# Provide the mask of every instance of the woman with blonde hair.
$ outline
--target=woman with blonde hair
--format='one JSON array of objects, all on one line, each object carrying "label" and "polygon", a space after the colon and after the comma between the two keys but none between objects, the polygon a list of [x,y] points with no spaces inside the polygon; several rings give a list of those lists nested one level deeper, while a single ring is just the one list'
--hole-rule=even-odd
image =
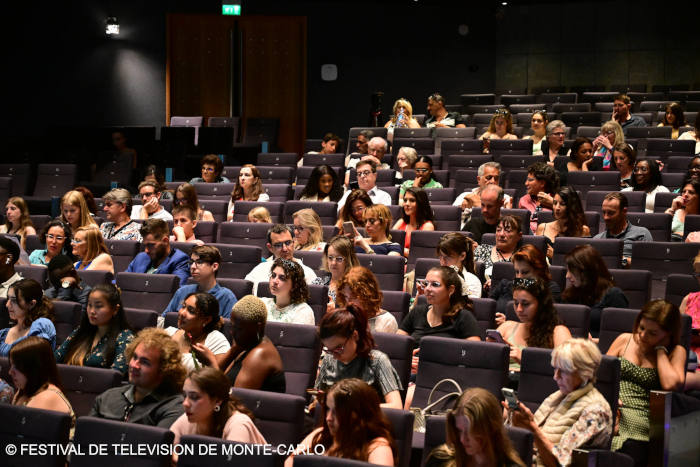
[{"label": "woman with blonde hair", "polygon": [[60,202],[61,208],[61,220],[62,220],[70,225],[73,232],[77,232],[78,228],[92,225],[97,226],[97,224],[91,216],[91,215],[83,194],[78,191],[72,190],[64,194]]},{"label": "woman with blonde hair", "polygon": [[398,256],[402,255],[402,247],[397,243],[391,241],[391,236],[390,231],[392,220],[391,212],[386,205],[378,204],[365,208],[363,215],[365,230],[368,238],[363,238],[355,229],[354,244],[356,253],[361,253],[376,254]]},{"label": "woman with blonde hair", "polygon": [[295,235],[294,239],[295,245],[295,250],[316,251],[323,251],[325,247],[325,242],[323,242],[323,231],[320,218],[313,209],[307,208],[295,212],[293,215],[293,227]]},{"label": "woman with blonde hair", "polygon": [[264,192],[260,172],[257,167],[251,164],[246,164],[241,167],[236,184],[230,198],[228,208],[227,220],[230,221],[233,219],[234,211],[234,205],[235,201],[253,201],[266,202],[270,200],[269,195]]},{"label": "woman with blonde hair", "polygon": [[26,250],[26,235],[36,235],[36,231],[30,218],[28,207],[24,199],[20,197],[11,197],[7,202],[5,210],[5,223],[0,226],[0,233],[4,233],[18,235],[20,238],[22,248]]},{"label": "woman with blonde hair", "polygon": [[179,185],[175,192],[174,205],[189,205],[196,213],[196,221],[214,221],[215,219],[210,211],[202,209],[199,204],[197,194],[194,185],[188,183],[184,183]]},{"label": "woman with blonde hair", "polygon": [[324,285],[328,287],[329,305],[329,309],[334,308],[339,284],[346,273],[352,268],[360,264],[356,255],[351,241],[346,236],[334,236],[325,246],[322,261],[321,270],[326,272],[319,274],[312,284]]},{"label": "woman with blonde hair", "polygon": [[96,225],[91,225],[78,228],[71,241],[73,248],[72,254],[79,259],[75,264],[76,270],[103,270],[108,271],[114,274],[114,264],[101,234]]},{"label": "woman with blonde hair", "polygon": [[269,212],[265,207],[261,206],[257,206],[249,211],[248,216],[248,221],[254,223],[272,223],[271,216]]},{"label": "woman with blonde hair", "polygon": [[393,128],[420,128],[420,125],[413,116],[412,111],[412,105],[407,99],[401,98],[396,100],[393,106],[393,114],[384,127],[390,129],[390,133],[393,133]]},{"label": "woman with blonde hair", "polygon": [[[606,171],[615,169],[613,155],[615,145],[621,144],[625,143],[624,133],[620,124],[613,120],[611,120],[602,125],[599,135],[593,141],[593,161],[589,166],[589,170],[601,170]],[[598,157],[603,159],[596,159]]]},{"label": "woman with blonde hair", "polygon": [[506,108],[496,110],[490,121],[487,131],[480,136],[479,137],[483,142],[484,147],[483,152],[487,154],[490,152],[490,139],[518,139],[516,135],[512,133],[513,126],[511,113]]}]

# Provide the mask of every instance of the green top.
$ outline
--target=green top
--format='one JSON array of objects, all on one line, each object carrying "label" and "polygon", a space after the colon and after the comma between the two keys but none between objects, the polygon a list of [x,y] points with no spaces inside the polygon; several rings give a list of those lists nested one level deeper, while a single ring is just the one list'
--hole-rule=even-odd
[{"label": "green top", "polygon": [[620,408],[619,434],[612,439],[612,450],[618,450],[627,439],[632,439],[642,441],[649,441],[649,399],[651,390],[657,390],[661,387],[657,368],[643,368],[632,363],[625,358],[621,356],[620,388],[619,397],[623,404]]},{"label": "green top", "polygon": [[[426,189],[435,188],[443,188],[442,184],[433,178],[431,178],[427,184],[420,188]],[[402,197],[406,189],[413,186],[415,180],[406,180],[401,184],[400,188],[400,192],[399,196]]]}]

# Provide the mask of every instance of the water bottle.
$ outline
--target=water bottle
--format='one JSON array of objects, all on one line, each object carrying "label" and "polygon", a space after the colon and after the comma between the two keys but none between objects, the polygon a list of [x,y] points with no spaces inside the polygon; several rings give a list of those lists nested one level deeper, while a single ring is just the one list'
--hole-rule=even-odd
[{"label": "water bottle", "polygon": [[407,127],[406,121],[405,110],[402,106],[399,110],[399,113],[396,120],[396,125],[394,125],[398,128],[403,128]]}]

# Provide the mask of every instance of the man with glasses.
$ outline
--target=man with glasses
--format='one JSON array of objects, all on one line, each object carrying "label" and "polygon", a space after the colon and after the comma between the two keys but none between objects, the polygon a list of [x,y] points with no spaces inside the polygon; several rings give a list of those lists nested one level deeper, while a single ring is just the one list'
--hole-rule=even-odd
[{"label": "man with glasses", "polygon": [[217,300],[219,304],[219,313],[222,318],[230,318],[231,311],[238,299],[230,289],[221,286],[217,283],[216,278],[221,261],[221,256],[220,252],[216,247],[205,245],[195,246],[191,251],[189,264],[191,276],[195,283],[181,286],[176,292],[168,305],[161,315],[163,319],[168,312],[178,312],[187,296],[196,292],[205,292],[214,296]]},{"label": "man with glasses", "polygon": [[641,117],[630,114],[631,100],[626,94],[619,94],[614,99],[612,119],[618,122],[622,128],[624,134],[627,135],[627,129],[631,127],[646,127],[647,125],[646,121]]},{"label": "man with glasses", "polygon": [[180,278],[180,285],[184,285],[189,277],[189,257],[183,252],[170,246],[168,223],[161,219],[149,219],[142,226],[140,232],[146,252],[139,253],[128,266],[126,272],[157,274],[174,274]]},{"label": "man with glasses", "polygon": [[[477,182],[478,186],[470,191],[466,191],[458,196],[452,205],[462,209],[462,229],[471,217],[472,208],[481,205],[481,194],[486,186],[491,185],[499,185],[501,172],[501,165],[497,162],[487,162],[479,166],[477,173]],[[503,207],[507,209],[512,208],[512,198],[508,195],[504,193]]]},{"label": "man with glasses", "polygon": [[632,248],[632,242],[641,241],[652,242],[653,238],[649,230],[645,227],[632,225],[627,219],[628,201],[626,197],[620,192],[611,192],[606,195],[602,204],[602,214],[606,227],[604,231],[597,234],[592,238],[613,239],[623,239],[623,249],[622,262],[623,266],[628,267],[631,265]]},{"label": "man with glasses", "polygon": [[172,220],[173,218],[171,214],[165,210],[159,202],[162,194],[157,183],[152,181],[143,181],[138,185],[139,195],[143,204],[133,206],[131,213],[131,218],[136,219],[153,219]]},{"label": "man with glasses", "polygon": [[[387,192],[380,190],[376,187],[377,171],[377,164],[371,160],[361,160],[357,165],[357,179],[359,188],[365,190],[374,204],[383,204],[388,206],[392,204],[391,196]],[[338,203],[338,213],[342,208],[352,190],[347,190],[341,199]]]},{"label": "man with glasses", "polygon": [[129,215],[132,211],[133,207],[132,197],[128,190],[121,188],[115,188],[106,193],[103,197],[105,217],[108,220],[100,225],[100,232],[105,240],[130,240],[141,242],[142,238],[140,232],[141,225],[131,219]]},{"label": "man with glasses", "polygon": [[0,298],[7,298],[7,293],[10,286],[16,282],[22,279],[21,275],[15,271],[14,267],[20,256],[20,249],[18,244],[10,238],[4,235],[0,237]]},{"label": "man with glasses", "polygon": [[294,237],[293,230],[284,224],[276,224],[267,231],[267,241],[266,245],[272,256],[258,265],[249,273],[245,277],[246,280],[253,282],[253,294],[257,294],[257,287],[259,282],[264,282],[269,281],[273,263],[277,258],[281,258],[296,262],[301,265],[307,284],[311,284],[317,277],[314,271],[302,263],[302,261],[293,257],[294,249]]}]

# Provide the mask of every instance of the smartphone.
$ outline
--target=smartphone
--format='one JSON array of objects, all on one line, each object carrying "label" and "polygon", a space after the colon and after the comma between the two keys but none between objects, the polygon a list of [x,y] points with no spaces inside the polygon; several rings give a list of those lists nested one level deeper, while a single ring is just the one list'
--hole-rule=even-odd
[{"label": "smartphone", "polygon": [[506,344],[500,332],[494,329],[489,329],[487,330],[486,331],[486,337],[492,339],[498,343]]},{"label": "smartphone", "polygon": [[352,234],[354,233],[354,229],[353,224],[352,222],[344,222],[343,225],[343,230],[344,234]]},{"label": "smartphone", "polygon": [[519,410],[519,401],[517,397],[517,392],[512,389],[503,387],[502,389],[502,393],[508,405],[509,409],[515,410]]},{"label": "smartphone", "polygon": [[319,394],[323,394],[324,391],[312,388],[306,390],[307,394],[313,395],[314,396],[318,396]]}]

